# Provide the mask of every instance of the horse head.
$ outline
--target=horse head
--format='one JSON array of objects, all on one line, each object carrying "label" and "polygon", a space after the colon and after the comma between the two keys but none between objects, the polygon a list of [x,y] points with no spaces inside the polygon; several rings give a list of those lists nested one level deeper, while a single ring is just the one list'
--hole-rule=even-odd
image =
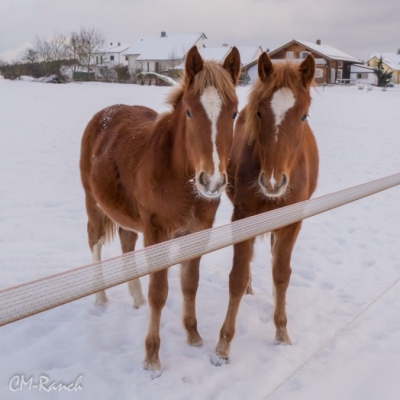
[{"label": "horse head", "polygon": [[241,68],[239,52],[236,47],[232,48],[222,65],[209,61],[203,61],[195,45],[189,51],[186,57],[183,84],[182,102],[181,113],[184,113],[186,136],[186,149],[194,171],[194,181],[197,192],[202,197],[208,199],[218,199],[227,185],[227,175],[226,171],[230,149],[232,144],[234,119],[237,115],[238,100],[235,91]]},{"label": "horse head", "polygon": [[270,199],[276,199],[285,198],[291,185],[291,178],[300,153],[300,146],[304,145],[303,140],[304,129],[309,129],[307,121],[309,107],[311,102],[310,89],[313,82],[315,70],[315,63],[313,58],[310,54],[299,66],[289,62],[273,65],[265,51],[258,59],[258,71],[259,79],[255,84],[249,97],[249,110],[247,117],[250,124],[250,141],[254,141],[259,153],[260,165],[260,171],[258,179],[258,183],[262,193]]}]

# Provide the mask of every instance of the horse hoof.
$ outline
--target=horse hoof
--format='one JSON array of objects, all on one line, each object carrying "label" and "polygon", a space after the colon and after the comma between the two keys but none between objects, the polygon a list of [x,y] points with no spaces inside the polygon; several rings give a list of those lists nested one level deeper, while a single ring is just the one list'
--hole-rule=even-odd
[{"label": "horse hoof", "polygon": [[210,357],[210,361],[212,365],[219,367],[223,365],[226,365],[230,363],[230,362],[229,358],[225,358],[221,357],[216,354],[212,354]]},{"label": "horse hoof", "polygon": [[106,307],[104,306],[108,303],[108,299],[106,294],[103,290],[103,292],[99,292],[95,294],[95,305],[99,307]]},{"label": "horse hoof", "polygon": [[291,345],[291,341],[286,329],[280,329],[278,330],[277,330],[274,342],[275,345]]},{"label": "horse hoof", "polygon": [[152,380],[153,379],[158,378],[162,374],[160,362],[159,361],[153,362],[148,361],[144,361],[143,364],[143,369],[149,372],[149,374]]},{"label": "horse hoof", "polygon": [[146,301],[144,297],[142,295],[141,297],[137,299],[135,297],[134,300],[133,306],[135,309],[139,309],[141,306],[146,304]]},{"label": "horse hoof", "polygon": [[187,342],[190,346],[197,347],[201,347],[203,344],[203,340],[197,331],[188,331],[188,330],[186,331],[187,337]]}]

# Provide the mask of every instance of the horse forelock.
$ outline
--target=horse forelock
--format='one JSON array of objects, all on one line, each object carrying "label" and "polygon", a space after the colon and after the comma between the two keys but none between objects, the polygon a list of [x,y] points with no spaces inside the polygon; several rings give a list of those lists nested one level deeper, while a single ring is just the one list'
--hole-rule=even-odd
[{"label": "horse forelock", "polygon": [[219,64],[213,61],[204,61],[202,70],[196,74],[194,78],[190,81],[184,75],[175,89],[171,91],[167,99],[167,103],[171,105],[175,108],[180,101],[182,100],[183,96],[186,92],[200,96],[201,96],[206,88],[210,86],[215,87],[223,103],[226,104],[230,101],[236,101],[237,98],[234,84],[231,77],[226,69],[225,69]]},{"label": "horse forelock", "polygon": [[259,121],[257,114],[261,103],[265,102],[276,90],[283,88],[287,88],[292,91],[297,101],[300,96],[296,95],[300,93],[307,95],[308,91],[303,85],[299,70],[298,65],[290,62],[286,62],[281,64],[274,63],[274,70],[267,82],[263,82],[259,79],[256,80],[249,94],[247,108],[245,127],[245,131],[249,143],[253,143],[257,136],[259,128]]}]

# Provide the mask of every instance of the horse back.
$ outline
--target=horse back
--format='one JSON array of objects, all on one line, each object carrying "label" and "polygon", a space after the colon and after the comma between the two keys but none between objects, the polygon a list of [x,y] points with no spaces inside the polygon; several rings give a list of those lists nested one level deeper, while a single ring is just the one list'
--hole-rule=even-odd
[{"label": "horse back", "polygon": [[95,114],[88,124],[83,134],[81,146],[81,156],[80,163],[82,176],[91,171],[94,163],[103,162],[105,158],[109,159],[119,157],[120,149],[129,146],[132,150],[129,152],[122,152],[122,154],[129,154],[130,158],[136,153],[140,154],[139,150],[148,137],[150,128],[156,119],[158,115],[155,111],[149,108],[141,106],[114,105],[106,108]]}]

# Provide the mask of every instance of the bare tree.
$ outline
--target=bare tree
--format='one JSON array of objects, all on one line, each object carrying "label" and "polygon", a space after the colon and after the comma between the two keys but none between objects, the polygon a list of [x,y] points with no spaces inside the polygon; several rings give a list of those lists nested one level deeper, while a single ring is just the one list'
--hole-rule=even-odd
[{"label": "bare tree", "polygon": [[22,59],[22,61],[26,61],[25,62],[30,65],[31,72],[31,76],[36,77],[35,70],[35,64],[36,64],[38,60],[38,56],[37,52],[33,49],[32,48],[28,48],[24,53]]},{"label": "bare tree", "polygon": [[68,39],[66,35],[58,33],[54,33],[51,37],[47,38],[41,37],[36,37],[34,50],[37,55],[38,61],[42,63],[43,68],[45,74],[51,73],[59,75],[62,62],[68,59]]},{"label": "bare tree", "polygon": [[68,39],[66,35],[61,33],[54,33],[50,39],[48,40],[49,48],[49,56],[51,61],[57,61],[64,60],[68,58]]},{"label": "bare tree", "polygon": [[78,56],[79,64],[87,69],[88,74],[91,71],[92,67],[96,62],[96,57],[100,56],[104,47],[105,39],[103,35],[98,31],[93,28],[85,29],[87,28],[81,28],[78,38]]},{"label": "bare tree", "polygon": [[79,64],[79,45],[80,41],[79,37],[79,33],[73,31],[70,35],[68,46],[68,57],[72,62],[73,60],[73,72],[75,72]]}]

